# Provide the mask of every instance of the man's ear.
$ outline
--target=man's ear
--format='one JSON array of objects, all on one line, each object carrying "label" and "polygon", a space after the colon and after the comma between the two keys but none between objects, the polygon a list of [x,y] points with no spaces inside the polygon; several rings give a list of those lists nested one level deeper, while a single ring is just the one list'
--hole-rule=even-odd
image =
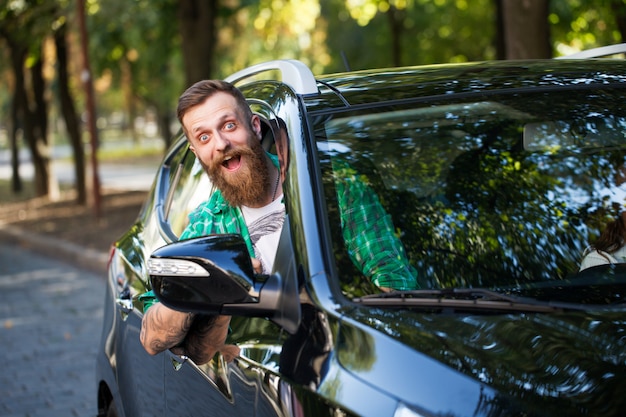
[{"label": "man's ear", "polygon": [[251,125],[253,130],[257,136],[257,137],[260,141],[262,137],[262,135],[261,121],[258,115],[253,114],[251,121]]},{"label": "man's ear", "polygon": [[196,153],[195,149],[191,142],[190,137],[187,132],[187,131],[183,125],[183,133],[185,136],[189,145],[189,148],[195,155]]}]

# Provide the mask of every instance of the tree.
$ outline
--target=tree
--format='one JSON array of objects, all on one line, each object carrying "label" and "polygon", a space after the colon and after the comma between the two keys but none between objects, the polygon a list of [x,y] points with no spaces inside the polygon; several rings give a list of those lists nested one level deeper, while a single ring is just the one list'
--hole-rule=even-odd
[{"label": "tree", "polygon": [[81,137],[80,122],[76,112],[73,98],[70,91],[70,80],[68,68],[68,54],[66,41],[67,23],[63,18],[54,33],[54,38],[56,50],[58,79],[58,93],[61,111],[74,155],[74,166],[76,182],[75,186],[77,193],[77,203],[81,204],[85,204],[87,199],[86,191],[85,166],[85,154]]},{"label": "tree", "polygon": [[137,0],[132,2],[108,0],[106,7],[96,7],[90,16],[91,26],[104,29],[93,34],[91,47],[95,73],[112,80],[106,94],[121,90],[125,91],[124,99],[127,104],[131,99],[139,105],[126,105],[126,113],[132,121],[134,108],[142,106],[155,110],[162,134],[167,143],[171,136],[169,130],[177,98],[186,87],[196,81],[207,78],[221,78],[244,67],[264,60],[288,57],[302,59],[320,72],[329,60],[324,47],[325,28],[318,24],[319,6],[317,0],[277,1],[261,1],[245,0],[238,3],[202,2],[187,0]]},{"label": "tree", "polygon": [[217,61],[217,75],[223,77],[250,65],[269,60],[289,58],[302,60],[315,72],[323,72],[330,61],[327,46],[327,23],[320,17],[321,8],[319,0],[266,0],[256,1],[246,0],[239,9],[222,8],[219,22],[220,34],[220,42],[216,51],[217,56],[224,58]]},{"label": "tree", "polygon": [[[161,135],[167,144],[172,136],[170,131],[177,97],[186,86],[202,78],[221,78],[249,65],[270,59],[291,58],[303,60],[316,73],[390,66],[469,61],[498,58],[547,57],[622,41],[626,30],[626,3],[622,0],[563,0],[328,0],[236,0],[225,2],[216,0],[87,0],[91,61],[101,112],[123,109],[132,137],[135,116],[147,110],[155,111]],[[21,189],[17,155],[18,142],[23,138],[30,148],[35,165],[38,194],[47,194],[49,165],[47,130],[47,82],[42,73],[47,55],[42,47],[52,35],[58,50],[56,88],[74,152],[79,196],[82,189],[84,165],[78,127],[73,129],[71,92],[78,75],[67,68],[64,41],[71,0],[0,0],[0,37],[7,47],[4,56],[9,57],[11,72],[10,134],[13,152],[13,189]]]},{"label": "tree", "polygon": [[[352,69],[405,65],[414,65],[449,62],[461,62],[494,58],[495,21],[492,0],[474,0],[470,2],[463,0],[440,0],[435,2],[428,0],[344,0],[335,2],[324,3],[323,15],[329,18],[329,48],[335,53],[331,56],[338,57],[338,51],[344,52]],[[332,65],[335,70],[343,69],[337,65],[336,58]],[[336,31],[340,36],[333,35]]]},{"label": "tree", "polygon": [[[48,32],[56,15],[56,3],[38,0],[4,3],[0,9],[0,37],[4,38],[10,52],[12,70],[14,77],[13,93],[11,114],[12,118],[11,139],[14,158],[17,154],[18,130],[21,130],[30,149],[35,172],[35,193],[39,196],[47,195],[49,190],[49,172],[50,152],[48,141],[47,101],[45,97],[46,83],[42,72],[44,59],[43,47],[45,36]],[[18,163],[13,161],[14,176],[19,175],[17,168]],[[13,184],[19,188],[20,179],[16,179]]]},{"label": "tree", "polygon": [[391,55],[390,58],[392,66],[402,66],[402,41],[404,36],[407,15],[407,11],[414,3],[405,1],[371,0],[366,1],[360,0],[347,0],[346,5],[351,17],[356,20],[360,26],[365,26],[379,13],[385,14],[387,20]]},{"label": "tree", "polygon": [[626,3],[622,0],[599,0],[583,2],[572,0],[566,2],[552,1],[550,5],[550,13],[549,17],[554,47],[557,54],[564,55],[599,46],[603,46],[622,42],[626,40],[624,21],[626,14]]},{"label": "tree", "polygon": [[611,10],[614,14],[617,27],[619,32],[621,36],[622,41],[626,39],[626,3],[622,0],[611,0],[610,2]]},{"label": "tree", "polygon": [[552,53],[548,15],[549,0],[496,0],[496,7],[498,19],[498,39],[501,41],[498,58],[505,59],[552,58]]},{"label": "tree", "polygon": [[217,16],[219,4],[219,0],[179,0],[178,7],[178,18],[181,37],[181,47],[183,54],[185,77],[187,86],[206,78],[211,78],[214,69],[215,49],[217,42]]},{"label": "tree", "polygon": [[97,1],[89,14],[90,27],[105,29],[92,31],[90,46],[94,74],[102,80],[108,80],[106,89],[100,89],[100,106],[112,109],[119,108],[122,100],[126,121],[125,126],[136,142],[138,137],[134,130],[135,117],[147,109],[153,110],[156,115],[160,135],[168,147],[172,136],[170,127],[176,99],[184,87],[185,83],[181,51],[181,36],[179,32],[179,21],[172,18],[177,14],[179,5],[177,0],[151,0],[124,1],[108,0],[105,7]]}]

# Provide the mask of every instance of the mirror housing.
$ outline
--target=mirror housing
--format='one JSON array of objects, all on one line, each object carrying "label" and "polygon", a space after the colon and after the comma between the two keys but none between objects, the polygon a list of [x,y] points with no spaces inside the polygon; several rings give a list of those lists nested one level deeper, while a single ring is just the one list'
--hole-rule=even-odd
[{"label": "mirror housing", "polygon": [[[284,279],[280,271],[269,275],[255,275],[247,247],[242,237],[236,234],[220,234],[176,242],[155,250],[148,261],[148,268],[153,290],[158,300],[167,306],[175,310],[206,314],[234,315],[254,317],[267,317],[283,327],[290,333],[295,333],[300,322],[300,310],[298,292],[295,275],[288,272],[292,263],[287,260]],[[276,263],[285,252],[279,247]]]}]

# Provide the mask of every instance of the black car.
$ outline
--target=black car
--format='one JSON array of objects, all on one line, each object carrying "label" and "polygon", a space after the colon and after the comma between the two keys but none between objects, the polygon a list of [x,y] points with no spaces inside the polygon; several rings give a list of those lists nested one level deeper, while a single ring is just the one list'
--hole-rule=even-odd
[{"label": "black car", "polygon": [[[623,416],[626,403],[626,266],[617,262],[581,269],[582,256],[611,220],[618,218],[626,203],[626,68],[623,58],[589,58],[589,53],[570,59],[489,62],[382,69],[316,76],[301,62],[288,60],[259,64],[227,78],[238,85],[265,124],[264,146],[271,153],[281,125],[289,138],[284,197],[287,214],[273,273],[255,277],[242,239],[235,235],[219,235],[177,242],[191,209],[210,196],[212,186],[182,135],[168,152],[137,222],[114,244],[109,264],[103,331],[97,362],[99,416],[165,416]],[[354,264],[344,242],[334,172],[336,160],[343,160],[375,193],[391,219],[417,277],[420,290],[381,292]],[[233,316],[228,342],[241,348],[240,356],[229,363],[219,354],[202,366],[169,351],[149,356],[139,341],[143,306],[137,297],[152,288],[165,304],[183,310]]]}]

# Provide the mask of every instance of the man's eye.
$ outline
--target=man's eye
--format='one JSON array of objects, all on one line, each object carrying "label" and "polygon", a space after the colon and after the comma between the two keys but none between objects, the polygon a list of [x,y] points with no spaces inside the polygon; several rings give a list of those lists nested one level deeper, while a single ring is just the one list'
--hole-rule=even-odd
[{"label": "man's eye", "polygon": [[226,124],[225,127],[226,130],[233,130],[235,127],[236,126],[235,123],[231,122],[230,122]]},{"label": "man's eye", "polygon": [[206,134],[202,134],[199,138],[199,139],[201,142],[205,142],[209,140],[209,136]]}]

